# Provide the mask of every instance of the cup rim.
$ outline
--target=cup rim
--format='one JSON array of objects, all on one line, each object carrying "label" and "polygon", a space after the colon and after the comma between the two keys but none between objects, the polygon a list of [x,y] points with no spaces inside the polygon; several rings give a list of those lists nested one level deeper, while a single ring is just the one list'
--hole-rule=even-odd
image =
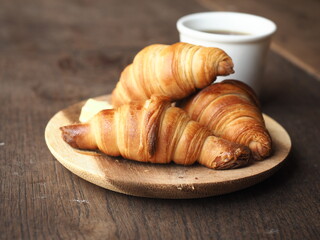
[{"label": "cup rim", "polygon": [[[189,14],[182,17],[177,21],[176,26],[180,34],[184,34],[195,38],[209,41],[220,42],[248,42],[257,41],[264,38],[271,36],[276,32],[277,28],[276,24],[272,21],[264,17],[252,14],[240,12],[224,11],[211,11],[207,12],[202,12]],[[192,20],[196,20],[200,18],[207,18],[213,15],[233,15],[249,17],[253,17],[262,21],[265,21],[270,26],[268,31],[262,33],[258,33],[253,35],[225,35],[210,33],[203,32],[199,30],[193,29],[185,25],[186,22]]]}]

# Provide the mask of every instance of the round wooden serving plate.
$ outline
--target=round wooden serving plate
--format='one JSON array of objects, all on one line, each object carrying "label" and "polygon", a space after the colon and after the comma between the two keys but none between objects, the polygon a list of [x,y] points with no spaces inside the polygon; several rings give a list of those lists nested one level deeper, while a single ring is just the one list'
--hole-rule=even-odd
[{"label": "round wooden serving plate", "polygon": [[[213,170],[197,164],[190,166],[182,166],[174,164],[160,165],[161,164],[143,163],[127,160],[119,157],[115,158],[103,154],[82,152],[71,147],[63,141],[59,127],[77,122],[80,114],[81,108],[85,102],[81,102],[65,109],[57,113],[48,123],[45,130],[45,138],[47,145],[51,152],[60,163],[72,172],[82,178],[92,183],[107,189],[125,194],[144,197],[177,199],[206,197],[228,193],[249,187],[267,178],[275,172],[279,168],[286,158],[291,148],[291,141],[289,135],[281,125],[271,118],[264,115],[267,127],[272,137],[274,151],[272,156],[264,161],[256,162],[246,167],[240,169],[226,170]],[[101,100],[109,100],[110,95],[95,98]]]}]

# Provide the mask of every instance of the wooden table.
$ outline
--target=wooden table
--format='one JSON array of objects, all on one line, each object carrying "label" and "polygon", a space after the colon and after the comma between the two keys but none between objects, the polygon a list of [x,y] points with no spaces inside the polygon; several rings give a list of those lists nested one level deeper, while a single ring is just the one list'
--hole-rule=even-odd
[{"label": "wooden table", "polygon": [[[49,119],[58,111],[81,100],[109,93],[114,87],[121,71],[141,48],[152,43],[172,43],[178,41],[175,23],[178,18],[189,13],[211,10],[203,1],[181,0],[149,1],[145,0],[133,1],[100,0],[94,1],[41,1],[37,0],[15,1],[1,1],[0,16],[0,159],[1,188],[0,193],[0,239],[174,239],[178,236],[182,239],[317,239],[320,235],[319,159],[320,153],[320,83],[316,76],[285,58],[274,49],[269,54],[261,99],[264,112],[271,116],[285,127],[291,136],[293,148],[285,164],[277,173],[265,181],[244,190],[225,195],[201,199],[187,200],[168,200],[141,198],[123,195],[96,186],[78,177],[67,170],[51,155],[44,141],[44,129]],[[315,57],[319,60],[318,53],[314,52]]]}]

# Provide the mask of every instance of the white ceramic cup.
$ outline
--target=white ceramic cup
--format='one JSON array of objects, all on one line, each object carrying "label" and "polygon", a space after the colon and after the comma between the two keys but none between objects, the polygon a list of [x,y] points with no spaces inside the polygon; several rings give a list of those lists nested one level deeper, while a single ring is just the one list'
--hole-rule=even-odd
[{"label": "white ceramic cup", "polygon": [[266,57],[270,44],[272,35],[276,32],[276,24],[268,19],[258,16],[250,14],[234,12],[218,12],[205,12],[192,14],[184,16],[177,21],[177,28],[180,34],[180,41],[202,46],[213,47],[217,47],[222,49],[233,59],[235,73],[225,77],[218,77],[216,81],[221,81],[225,79],[236,79],[245,82],[253,88],[258,95],[261,89],[262,76],[266,61]]}]

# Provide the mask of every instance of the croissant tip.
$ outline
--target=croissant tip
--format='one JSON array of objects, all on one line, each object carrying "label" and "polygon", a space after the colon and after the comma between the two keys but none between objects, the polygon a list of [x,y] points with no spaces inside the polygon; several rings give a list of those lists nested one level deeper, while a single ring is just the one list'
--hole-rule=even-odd
[{"label": "croissant tip", "polygon": [[270,156],[271,152],[271,147],[268,143],[268,145],[263,144],[259,142],[254,141],[249,144],[249,148],[251,149],[253,156],[254,160],[260,161]]},{"label": "croissant tip", "polygon": [[229,75],[234,73],[234,68],[233,70],[234,65],[231,59],[227,59],[227,60],[222,61],[219,63],[218,70],[218,75],[225,76]]},{"label": "croissant tip", "polygon": [[216,161],[216,165],[215,165],[214,169],[218,170],[222,170],[239,168],[247,166],[252,160],[252,156],[251,152],[249,148],[244,146],[238,146],[240,147],[236,149],[233,154],[229,155],[229,154],[224,157],[225,158],[220,158],[219,161]]},{"label": "croissant tip", "polygon": [[75,148],[79,148],[79,147],[76,141],[76,135],[77,135],[75,130],[73,126],[71,125],[69,126],[65,126],[58,128],[60,129],[62,133],[62,137],[64,141],[70,145],[71,147]]}]

